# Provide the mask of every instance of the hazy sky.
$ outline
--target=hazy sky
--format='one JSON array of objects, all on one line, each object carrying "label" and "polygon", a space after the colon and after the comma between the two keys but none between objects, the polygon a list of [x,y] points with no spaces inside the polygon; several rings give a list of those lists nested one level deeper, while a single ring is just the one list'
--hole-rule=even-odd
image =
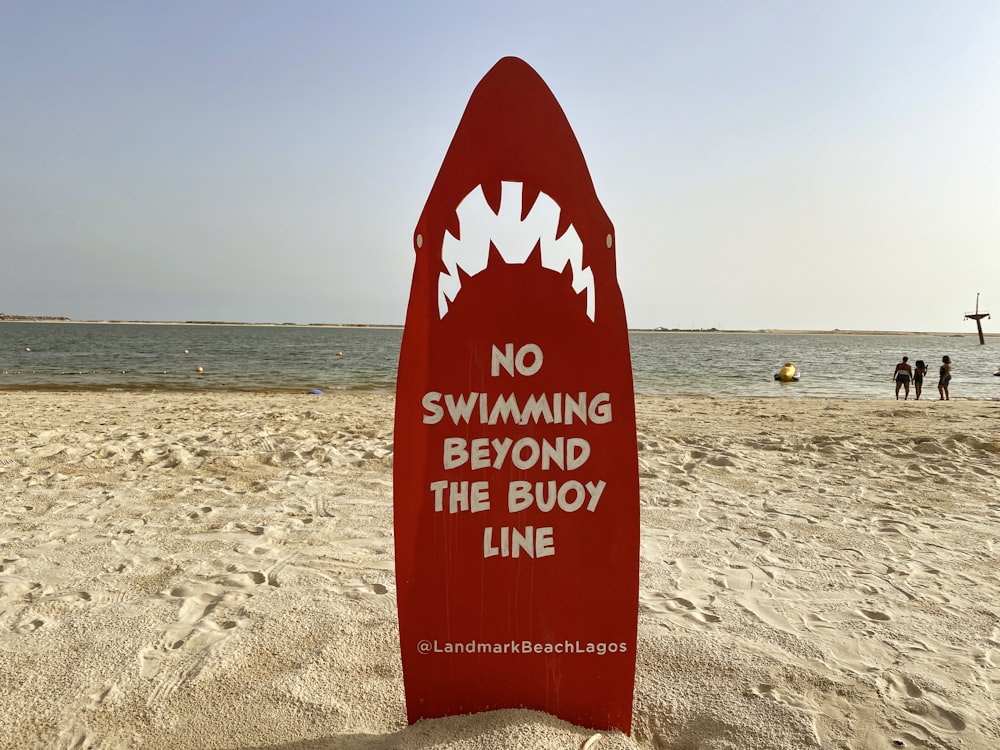
[{"label": "hazy sky", "polygon": [[617,236],[619,278],[631,327],[786,328],[975,331],[961,316],[974,307],[976,294],[1000,317],[1000,4],[994,0],[815,2],[769,0],[757,2],[472,2],[176,2],[0,0],[0,312],[115,319],[402,323],[413,268],[413,229],[473,87],[500,57],[515,54],[536,68],[567,113]]}]

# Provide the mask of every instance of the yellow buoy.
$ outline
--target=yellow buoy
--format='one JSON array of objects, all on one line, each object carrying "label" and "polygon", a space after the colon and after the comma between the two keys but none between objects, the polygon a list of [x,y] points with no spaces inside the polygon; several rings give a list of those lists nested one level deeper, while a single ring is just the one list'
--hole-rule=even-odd
[{"label": "yellow buoy", "polygon": [[198,373],[203,373],[203,367],[199,366],[195,368],[195,372]]},{"label": "yellow buoy", "polygon": [[787,361],[780,369],[778,373],[779,379],[782,382],[789,382],[794,380],[797,371],[795,365]]}]

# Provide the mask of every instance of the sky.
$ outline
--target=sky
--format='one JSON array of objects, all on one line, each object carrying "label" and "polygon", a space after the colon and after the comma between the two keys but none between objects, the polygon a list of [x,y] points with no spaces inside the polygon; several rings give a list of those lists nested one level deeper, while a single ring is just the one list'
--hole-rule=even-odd
[{"label": "sky", "polygon": [[503,56],[520,56],[542,76],[561,105],[583,150],[598,196],[615,227],[618,274],[630,327],[934,331],[971,332],[977,292],[1000,331],[1000,4],[994,0],[764,1],[395,2],[208,0],[171,2],[0,0],[0,313],[85,319],[402,324],[413,270],[413,229],[477,81]]}]

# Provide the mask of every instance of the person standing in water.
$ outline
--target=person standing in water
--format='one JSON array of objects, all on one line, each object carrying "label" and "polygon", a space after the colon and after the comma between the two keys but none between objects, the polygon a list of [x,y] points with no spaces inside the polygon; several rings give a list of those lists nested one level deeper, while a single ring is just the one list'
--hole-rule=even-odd
[{"label": "person standing in water", "polygon": [[919,400],[922,390],[922,385],[923,379],[927,372],[927,367],[923,360],[917,360],[915,363],[913,375],[913,383],[915,394],[915,400]]},{"label": "person standing in water", "polygon": [[939,369],[939,379],[938,384],[939,396],[939,400],[950,400],[949,389],[948,387],[951,379],[951,358],[947,355],[942,356],[942,364]]},{"label": "person standing in water", "polygon": [[911,377],[912,379],[912,368],[908,363],[908,357],[904,356],[901,362],[897,364],[893,376],[895,383],[895,394],[897,401],[899,397],[900,386],[904,386],[905,390],[904,400],[908,399]]}]

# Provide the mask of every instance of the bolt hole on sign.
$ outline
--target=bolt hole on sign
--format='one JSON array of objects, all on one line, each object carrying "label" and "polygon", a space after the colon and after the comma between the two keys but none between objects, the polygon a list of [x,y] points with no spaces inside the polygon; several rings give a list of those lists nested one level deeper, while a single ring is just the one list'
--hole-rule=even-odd
[{"label": "bolt hole on sign", "polygon": [[624,306],[616,278],[614,229],[599,201],[579,145],[558,102],[538,74],[521,59],[501,59],[474,89],[418,222],[413,238],[416,257],[397,378],[394,465],[394,531],[401,649],[408,721],[508,708],[539,709],[581,726],[630,732],[635,668],[638,595],[639,493],[634,397]]}]

